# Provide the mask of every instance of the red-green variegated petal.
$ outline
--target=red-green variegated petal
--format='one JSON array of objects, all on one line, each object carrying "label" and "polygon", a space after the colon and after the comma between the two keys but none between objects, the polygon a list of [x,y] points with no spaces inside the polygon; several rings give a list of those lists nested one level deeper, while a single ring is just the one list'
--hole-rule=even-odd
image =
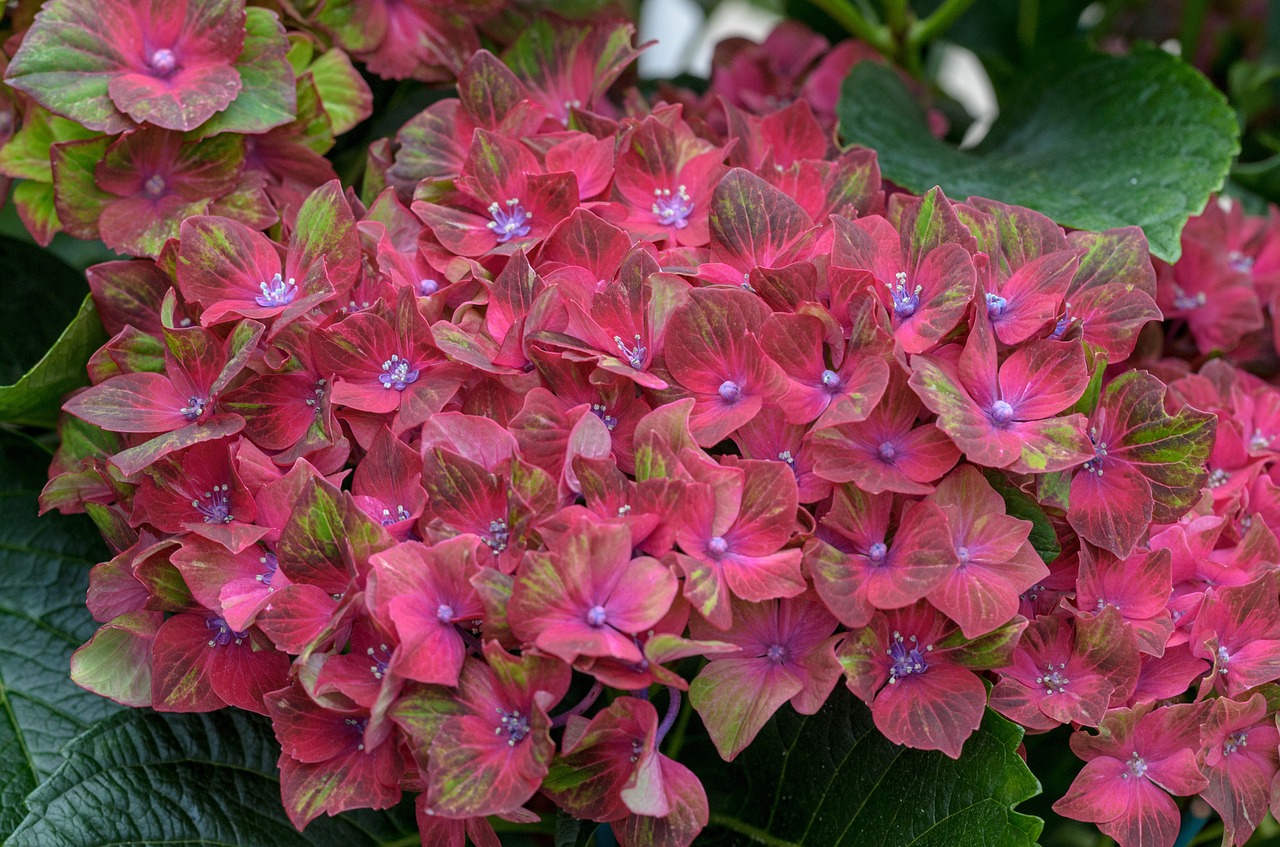
[{"label": "red-green variegated petal", "polygon": [[690,701],[701,717],[717,750],[726,761],[731,761],[748,745],[782,704],[801,692],[804,686],[799,674],[781,664],[772,662],[765,658],[726,658],[715,660],[706,666],[689,687]]}]

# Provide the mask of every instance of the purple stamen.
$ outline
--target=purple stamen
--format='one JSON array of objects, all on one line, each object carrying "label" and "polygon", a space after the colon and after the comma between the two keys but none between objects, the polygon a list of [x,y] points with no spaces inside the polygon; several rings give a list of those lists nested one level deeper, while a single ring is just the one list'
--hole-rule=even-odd
[{"label": "purple stamen", "polygon": [[518,199],[513,198],[506,201],[506,210],[496,202],[491,203],[488,210],[493,220],[487,223],[487,227],[495,234],[497,243],[502,244],[507,242],[513,237],[523,237],[529,234],[531,226],[528,222],[533,215],[525,210]]},{"label": "purple stamen", "polygon": [[419,375],[419,369],[412,369],[407,359],[400,358],[396,353],[382,365],[383,372],[378,378],[386,389],[394,389],[401,392],[410,384],[416,381]]},{"label": "purple stamen", "polygon": [[162,78],[167,77],[177,69],[177,61],[176,56],[172,50],[167,48],[161,48],[152,52],[147,64],[156,75]]},{"label": "purple stamen", "polygon": [[890,291],[893,302],[893,309],[895,316],[905,319],[913,315],[918,307],[920,300],[919,296],[923,286],[917,285],[912,289],[908,288],[906,272],[897,272],[896,277],[896,285],[886,284]]},{"label": "purple stamen", "polygon": [[280,273],[276,273],[270,281],[260,283],[261,294],[254,297],[257,304],[265,308],[284,306],[292,302],[296,298],[297,287],[293,278],[285,281]]},{"label": "purple stamen", "polygon": [[[925,661],[919,647],[917,636],[913,635],[904,641],[903,637],[899,632],[895,631],[892,636],[892,642],[887,652],[892,662],[890,669],[890,684],[896,683],[900,679],[913,674],[921,674],[928,670],[929,666]],[[925,647],[926,652],[932,650],[932,644]]]},{"label": "purple stamen", "polygon": [[725,380],[718,389],[719,396],[727,403],[735,403],[741,396],[741,388],[737,383],[731,380]]},{"label": "purple stamen", "polygon": [[214,524],[233,522],[234,518],[230,513],[230,499],[229,488],[228,484],[214,485],[213,490],[204,493],[203,498],[207,503],[200,500],[193,500],[192,505],[203,517],[205,523]]},{"label": "purple stamen", "polygon": [[689,225],[687,220],[693,209],[694,205],[686,190],[685,185],[680,185],[674,194],[668,189],[655,190],[655,201],[651,209],[660,224],[678,229],[684,229]]}]

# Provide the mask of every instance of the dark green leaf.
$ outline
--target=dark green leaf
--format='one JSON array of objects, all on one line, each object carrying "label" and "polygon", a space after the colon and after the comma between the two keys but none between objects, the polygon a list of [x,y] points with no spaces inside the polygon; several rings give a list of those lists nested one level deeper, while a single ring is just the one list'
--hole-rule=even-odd
[{"label": "dark green leaf", "polygon": [[165,714],[131,709],[95,725],[66,748],[64,764],[27,799],[31,812],[6,847],[81,847],[180,844],[190,847],[270,844],[274,847],[397,847],[420,844],[410,810],[387,813],[364,811],[313,821],[302,834],[293,829],[282,808],[276,761],[280,749],[266,718],[232,710],[203,714]]},{"label": "dark green leaf", "polygon": [[48,456],[30,444],[8,435],[0,439],[0,841],[27,815],[22,800],[57,767],[62,746],[89,725],[116,710],[113,704],[70,683],[69,664],[72,651],[91,636],[96,626],[84,605],[89,567],[107,554],[91,522],[82,516],[66,517],[57,514],[38,518],[36,498],[44,479]]},{"label": "dark green leaf", "polygon": [[988,710],[980,729],[969,738],[958,761],[939,753],[911,750],[890,743],[875,730],[869,711],[841,685],[815,716],[800,716],[788,707],[780,711],[736,761],[730,777],[735,792],[721,803],[713,791],[709,844],[757,844],[750,833],[764,831],[776,844],[803,847],[1032,847],[1041,830],[1041,820],[1012,811],[1013,806],[1038,793],[1040,785],[1016,752],[1023,735],[1019,727]]},{"label": "dark green leaf", "polygon": [[1062,551],[1053,528],[1046,514],[1035,499],[1018,488],[1000,470],[984,469],[984,475],[989,483],[1004,498],[1007,513],[1014,517],[1032,522],[1033,526],[1029,540],[1036,551],[1046,563],[1052,562]]},{"label": "dark green leaf", "polygon": [[883,177],[920,194],[937,184],[954,199],[977,195],[1036,209],[1065,226],[1093,231],[1135,224],[1143,227],[1155,255],[1172,262],[1180,253],[1179,234],[1188,217],[1202,209],[1210,193],[1220,189],[1238,147],[1238,125],[1222,94],[1190,66],[1156,48],[1139,47],[1129,56],[1086,55],[1046,64],[1027,79],[1015,102],[1008,103],[981,146],[962,151],[932,136],[923,114],[892,69],[868,61],[858,65],[844,83],[839,110],[843,140],[877,149]]},{"label": "dark green leaf", "polygon": [[[0,421],[20,425],[54,427],[64,395],[74,389],[87,384],[86,364],[91,356],[107,339],[91,298],[86,294],[78,312],[62,333],[39,361],[13,384],[0,385]],[[29,319],[16,334],[22,335],[31,323]]]}]

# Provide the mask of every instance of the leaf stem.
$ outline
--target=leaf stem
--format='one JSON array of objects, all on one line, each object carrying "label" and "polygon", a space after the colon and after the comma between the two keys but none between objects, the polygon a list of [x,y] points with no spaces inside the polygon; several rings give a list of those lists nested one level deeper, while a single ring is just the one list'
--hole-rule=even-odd
[{"label": "leaf stem", "polygon": [[974,0],[946,0],[929,16],[912,24],[907,34],[907,47],[912,50],[917,50],[925,44],[941,35],[973,4]]},{"label": "leaf stem", "polygon": [[592,687],[579,703],[552,719],[552,728],[566,725],[570,717],[581,714],[593,704],[602,692],[603,687],[599,680],[596,680]]},{"label": "leaf stem", "polygon": [[670,740],[667,745],[666,755],[672,759],[677,759],[684,745],[688,726],[693,712],[690,700],[686,697],[681,705],[681,709],[675,726],[670,735]]},{"label": "leaf stem", "polygon": [[764,830],[722,813],[711,811],[709,818],[709,824],[728,829],[745,836],[754,842],[769,847],[801,847],[799,845],[774,836]]},{"label": "leaf stem", "polygon": [[811,0],[813,5],[828,15],[849,32],[868,44],[887,58],[893,58],[895,51],[895,45],[888,28],[882,25],[871,23],[858,8],[847,0]]},{"label": "leaf stem", "polygon": [[1017,40],[1024,54],[1029,54],[1033,49],[1035,45],[1039,19],[1039,0],[1020,0],[1017,21]]},{"label": "leaf stem", "polygon": [[679,689],[673,686],[667,686],[669,701],[666,712],[656,731],[656,743],[660,744],[675,723],[677,716],[681,709],[681,693]]},{"label": "leaf stem", "polygon": [[1208,11],[1208,0],[1188,0],[1184,7],[1183,16],[1180,29],[1179,39],[1181,59],[1189,63],[1194,62],[1196,50],[1200,40],[1201,31]]}]

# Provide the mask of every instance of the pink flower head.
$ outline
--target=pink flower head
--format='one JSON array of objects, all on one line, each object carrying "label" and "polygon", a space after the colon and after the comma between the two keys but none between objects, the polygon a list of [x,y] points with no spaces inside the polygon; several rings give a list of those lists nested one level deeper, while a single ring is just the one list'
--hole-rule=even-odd
[{"label": "pink flower head", "polygon": [[1122,847],[1172,847],[1180,829],[1180,814],[1169,793],[1189,797],[1209,785],[1197,762],[1200,728],[1205,716],[1206,703],[1170,705],[1158,708],[1122,709],[1109,713],[1097,736],[1082,731],[1071,735],[1071,749],[1087,763],[1067,792],[1053,807],[1059,814],[1079,820],[1094,821]]},{"label": "pink flower head", "polygon": [[875,725],[888,740],[920,749],[940,750],[953,759],[959,758],[965,740],[980,725],[986,701],[986,688],[975,671],[1001,664],[1022,626],[1011,627],[1000,635],[995,656],[968,655],[966,642],[959,637],[955,625],[923,601],[901,609],[875,613],[868,625],[850,632],[835,654],[844,668],[849,689],[870,707]]},{"label": "pink flower head", "polygon": [[1224,829],[1223,843],[1238,847],[1247,842],[1267,812],[1273,781],[1280,770],[1280,734],[1268,710],[1265,697],[1259,692],[1244,702],[1221,697],[1214,700],[1201,731],[1201,744],[1204,750],[1203,772],[1210,784],[1200,793],[1222,817]]},{"label": "pink flower head", "polygon": [[714,658],[690,685],[690,701],[701,716],[720,755],[729,762],[745,749],[781,705],[789,700],[800,714],[814,714],[826,700],[840,675],[840,667],[833,655],[835,620],[811,595],[755,604],[733,600],[734,628],[725,634],[695,620],[691,631],[695,637],[721,638],[739,647],[738,653]]},{"label": "pink flower head", "polygon": [[852,627],[867,626],[875,609],[892,609],[911,605],[939,586],[959,564],[946,515],[934,503],[898,501],[891,493],[871,496],[850,485],[837,486],[829,513],[822,517],[820,535],[804,545],[804,561],[820,599],[844,625]]},{"label": "pink flower head", "polygon": [[633,636],[656,625],[667,612],[679,586],[671,570],[650,557],[632,558],[631,535],[626,526],[583,521],[569,526],[564,533],[556,536],[548,553],[527,553],[519,569],[509,609],[513,633],[547,653],[570,663],[578,657],[609,657],[638,664],[643,658]]},{"label": "pink flower head", "polygon": [[975,464],[1025,473],[1043,473],[1072,467],[1087,461],[1094,451],[1085,433],[1085,418],[1078,414],[1058,415],[1079,399],[1089,381],[1081,342],[1035,341],[1016,349],[1004,362],[998,365],[995,341],[985,310],[978,309],[970,336],[956,367],[938,356],[922,355],[913,357],[910,384],[926,407],[939,416],[937,424]]},{"label": "pink flower head", "polygon": [[1138,680],[1138,653],[1136,639],[1116,608],[1106,607],[1094,616],[1077,616],[1074,622],[1058,616],[1039,617],[1027,627],[1009,665],[1000,670],[1001,677],[991,694],[991,708],[1029,728],[1047,730],[1061,723],[1069,722],[1092,726],[1100,725],[1111,701],[1125,701]]},{"label": "pink flower head", "polygon": [[[943,194],[936,187],[923,199],[904,210],[900,231],[879,215],[850,221],[835,218],[836,234],[831,263],[838,267],[869,270],[873,275],[876,293],[891,315],[894,337],[906,353],[919,354],[934,349],[945,335],[959,323],[973,297],[976,273],[970,250],[974,241]],[[915,222],[923,217],[929,225],[917,228]]]},{"label": "pink flower head", "polygon": [[929,498],[942,510],[951,533],[958,564],[941,583],[926,595],[928,601],[958,624],[967,639],[982,636],[1010,620],[1018,611],[1019,595],[1048,576],[1049,570],[1027,539],[1032,528],[1029,522],[1007,515],[1004,501],[976,469],[965,464],[948,475]]},{"label": "pink flower head", "polygon": [[675,311],[668,328],[666,350],[667,365],[674,379],[695,402],[689,426],[699,444],[710,447],[753,418],[765,403],[777,403],[786,389],[786,376],[761,348],[753,328],[762,326],[770,311],[756,296],[743,290],[716,287],[691,291],[689,301]]},{"label": "pink flower head", "polygon": [[[245,39],[245,9],[243,0],[188,0],[159,4],[130,0],[63,0],[48,7],[31,28],[7,72],[5,80],[56,113],[66,115],[92,129],[113,134],[129,128],[137,121],[186,132],[195,128],[230,104],[242,88],[241,74],[234,65]],[[68,60],[71,50],[80,60]]]},{"label": "pink flower head", "polygon": [[784,548],[794,532],[798,498],[795,478],[790,469],[780,462],[746,460],[720,467],[698,458],[685,458],[682,463],[696,484],[687,486],[676,535],[681,551],[676,558],[685,575],[684,594],[698,611],[718,629],[727,629],[732,621],[730,595],[754,602],[798,595],[806,589],[800,572],[801,552],[799,548]]}]

